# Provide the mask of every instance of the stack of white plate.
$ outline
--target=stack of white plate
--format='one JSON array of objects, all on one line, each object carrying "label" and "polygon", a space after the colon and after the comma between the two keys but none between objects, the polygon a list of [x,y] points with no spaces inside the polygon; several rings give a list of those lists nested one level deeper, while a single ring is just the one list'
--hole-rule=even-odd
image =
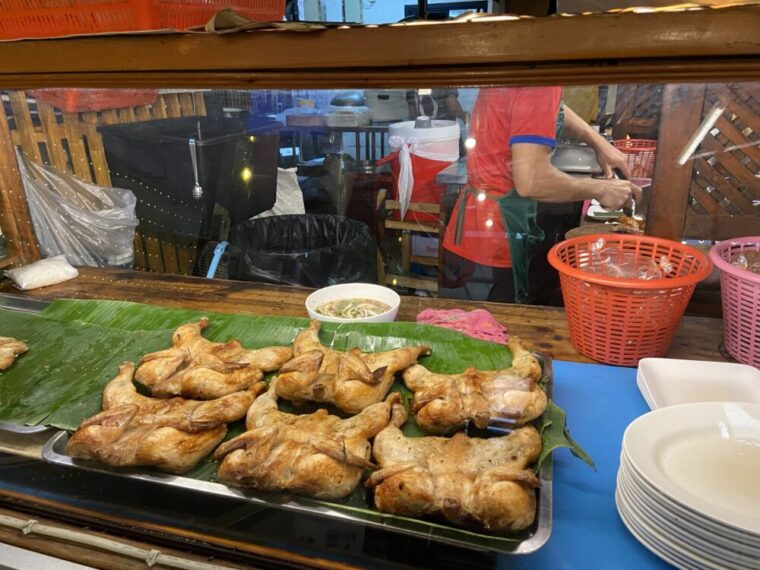
[{"label": "stack of white plate", "polygon": [[631,423],[624,434],[616,496],[618,512],[629,531],[652,552],[679,568],[723,568],[760,569],[760,404],[713,402],[675,405],[650,412]]}]

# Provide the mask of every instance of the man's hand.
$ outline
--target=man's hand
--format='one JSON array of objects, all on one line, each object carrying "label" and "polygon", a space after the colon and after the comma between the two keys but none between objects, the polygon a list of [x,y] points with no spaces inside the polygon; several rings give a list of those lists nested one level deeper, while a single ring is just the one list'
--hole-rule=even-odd
[{"label": "man's hand", "polygon": [[628,167],[626,155],[605,140],[600,137],[601,141],[594,145],[594,149],[596,153],[597,161],[603,170],[606,177],[611,179],[614,175],[614,169],[619,169],[624,175],[628,179],[631,175]]},{"label": "man's hand", "polygon": [[628,181],[610,178],[609,179],[597,180],[593,181],[597,184],[597,199],[602,206],[609,210],[620,210],[627,206],[631,206],[633,201],[639,203],[642,199],[642,189]]}]

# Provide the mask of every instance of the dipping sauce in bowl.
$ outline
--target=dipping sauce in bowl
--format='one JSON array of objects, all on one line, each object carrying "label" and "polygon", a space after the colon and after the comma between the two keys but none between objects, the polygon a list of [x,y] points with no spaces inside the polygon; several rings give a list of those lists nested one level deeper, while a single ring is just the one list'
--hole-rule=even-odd
[{"label": "dipping sauce in bowl", "polygon": [[392,322],[396,317],[400,303],[400,296],[391,289],[379,285],[364,283],[352,283],[332,286],[317,290],[306,299],[306,308],[310,318],[326,322],[346,323],[351,322]]}]

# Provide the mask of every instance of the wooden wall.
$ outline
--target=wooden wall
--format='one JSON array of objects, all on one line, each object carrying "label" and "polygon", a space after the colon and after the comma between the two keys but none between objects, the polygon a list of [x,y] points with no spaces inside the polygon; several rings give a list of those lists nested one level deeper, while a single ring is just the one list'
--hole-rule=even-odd
[{"label": "wooden wall", "polygon": [[[202,92],[167,93],[159,95],[153,104],[94,112],[68,113],[36,100],[22,91],[8,91],[0,93],[7,98],[10,113],[5,110],[6,105],[0,105],[0,200],[0,222],[6,235],[20,237],[11,239],[12,256],[5,263],[28,262],[39,257],[39,251],[30,220],[23,190],[16,163],[14,148],[18,148],[29,159],[50,164],[56,168],[73,174],[82,180],[104,186],[111,186],[111,180],[101,137],[97,130],[97,126],[155,119],[205,115],[205,106]],[[140,231],[139,226],[135,236],[134,268],[169,273],[189,274],[192,269],[196,246],[194,240]]]},{"label": "wooden wall", "polygon": [[[669,84],[664,89],[654,177],[647,229],[648,233],[673,239],[690,238],[709,240],[720,240],[739,236],[760,235],[760,82],[744,83]],[[725,109],[686,163],[681,166],[676,162],[686,146],[716,105]]]}]

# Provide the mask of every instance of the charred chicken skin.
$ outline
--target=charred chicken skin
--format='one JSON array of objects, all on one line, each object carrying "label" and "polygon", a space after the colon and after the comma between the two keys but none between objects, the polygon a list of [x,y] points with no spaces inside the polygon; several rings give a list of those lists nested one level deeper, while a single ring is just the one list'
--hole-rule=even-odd
[{"label": "charred chicken skin", "polygon": [[15,361],[18,356],[28,351],[28,346],[24,343],[13,338],[0,336],[0,372],[9,368]]},{"label": "charred chicken skin", "polygon": [[257,398],[247,414],[246,432],[224,443],[215,451],[214,458],[222,461],[218,470],[219,480],[234,486],[250,487],[263,491],[286,491],[323,499],[338,499],[350,494],[359,482],[364,468],[371,467],[369,439],[373,437],[387,425],[393,408],[403,406],[397,393],[390,395],[386,401],[373,404],[357,415],[344,420],[321,409],[311,414],[295,415],[279,411],[277,405],[277,379],[274,378],[267,393]]},{"label": "charred chicken skin", "polygon": [[243,418],[257,395],[264,387],[263,383],[256,384],[246,391],[240,391],[211,401],[195,401],[182,398],[160,399],[148,397],[138,394],[132,381],[135,368],[131,362],[120,365],[119,374],[106,386],[103,395],[103,411],[83,421],[66,446],[67,453],[74,458],[96,460],[115,467],[151,466],[172,473],[183,473],[190,470],[219,444],[227,433],[226,424]]},{"label": "charred chicken skin", "polygon": [[395,374],[415,363],[421,354],[429,354],[429,346],[404,347],[384,352],[364,353],[357,349],[338,351],[322,345],[318,337],[320,326],[319,321],[312,321],[307,329],[297,335],[294,342],[294,358],[281,367],[277,383],[277,396],[296,401],[313,401],[332,404],[349,414],[355,414],[370,406],[383,400],[394,380]]},{"label": "charred chicken skin", "polygon": [[497,533],[506,533],[525,529],[534,522],[536,508],[535,488],[540,484],[537,477],[528,467],[538,459],[541,448],[540,436],[533,427],[520,428],[505,436],[486,439],[471,438],[461,432],[450,438],[433,436],[413,438],[406,438],[399,428],[407,418],[404,408],[395,408],[391,424],[378,434],[373,443],[373,456],[380,469],[371,474],[366,483],[368,487],[374,488],[374,503],[379,511],[410,517],[435,516],[444,519],[453,525],[480,528]]},{"label": "charred chicken skin", "polygon": [[247,388],[262,379],[264,373],[276,370],[293,356],[290,347],[276,346],[253,350],[244,349],[237,340],[221,343],[209,341],[202,336],[202,332],[208,325],[208,319],[204,317],[197,323],[188,323],[179,327],[172,335],[172,348],[148,354],[141,359],[135,377],[137,381],[148,388],[155,397],[181,396],[199,399],[215,399]]},{"label": "charred chicken skin", "polygon": [[411,406],[418,425],[428,433],[439,434],[453,431],[464,426],[469,422],[482,429],[495,420],[522,425],[540,416],[546,410],[547,396],[539,385],[541,367],[535,356],[524,348],[516,337],[511,337],[508,343],[513,355],[512,367],[503,370],[493,371],[480,371],[472,367],[459,374],[434,374],[421,365],[410,366],[403,374],[404,383],[415,394]]}]

